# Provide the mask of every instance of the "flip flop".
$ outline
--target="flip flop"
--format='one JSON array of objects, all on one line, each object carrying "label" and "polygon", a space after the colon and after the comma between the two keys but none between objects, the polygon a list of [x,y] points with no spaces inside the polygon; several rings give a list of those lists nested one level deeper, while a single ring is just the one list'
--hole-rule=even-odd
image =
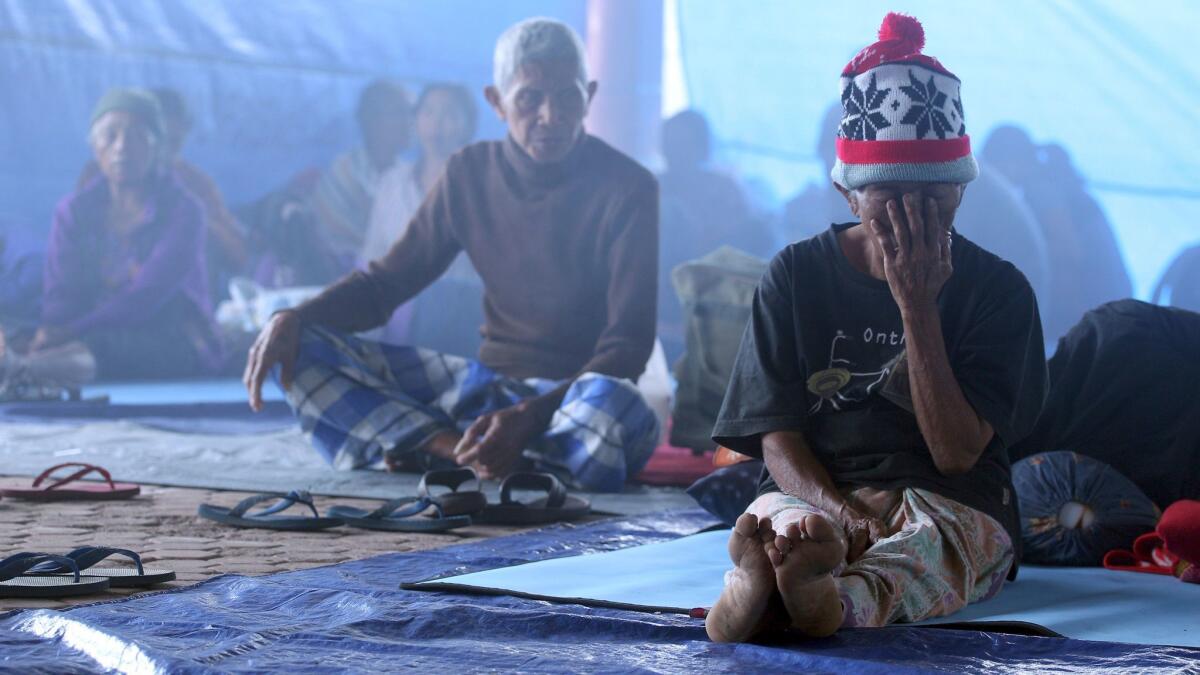
[{"label": "flip flop", "polygon": [[[445,515],[442,507],[430,497],[406,497],[388,501],[373,511],[347,506],[333,506],[327,509],[326,515],[339,520],[350,526],[367,529],[402,532],[440,532],[470,525],[472,521],[468,515]],[[432,507],[434,511],[431,517],[416,517]]]},{"label": "flip flop", "polygon": [[[104,592],[111,584],[107,578],[81,575],[77,564],[69,558],[41,553],[18,553],[0,561],[0,597],[21,598],[60,598]],[[46,563],[59,564],[72,571],[69,575],[56,575],[30,574],[31,569]]]},{"label": "flip flop", "polygon": [[[505,478],[500,487],[500,504],[487,506],[475,519],[479,523],[514,525],[528,525],[575,520],[590,513],[590,501],[567,494],[566,488],[558,478],[551,473],[531,472],[516,472]],[[544,492],[548,496],[525,502],[516,501],[511,494],[515,490],[532,490]]]},{"label": "flip flop", "polygon": [[[421,477],[417,492],[419,497],[428,499],[440,507],[441,513],[445,516],[471,515],[483,510],[487,504],[487,499],[480,489],[479,477],[473,469],[467,466],[455,469],[428,471]],[[448,492],[433,494],[433,486],[449,488]],[[473,489],[459,491],[461,485],[474,481]]]},{"label": "flip flop", "polygon": [[[248,497],[232,508],[206,504],[201,504],[198,510],[199,516],[221,523],[237,527],[293,531],[317,531],[339,526],[344,523],[340,518],[321,517],[314,504],[311,495],[305,491],[292,491],[286,494],[280,493],[267,493]],[[298,503],[307,506],[313,515],[309,516],[280,516],[274,515]],[[248,512],[251,507],[273,499],[278,500],[275,504],[255,512]]]},{"label": "flip flop", "polygon": [[[130,499],[140,493],[140,488],[137,484],[123,483],[115,483],[107,470],[95,465],[83,463],[64,463],[49,468],[35,478],[30,488],[18,488],[10,487],[0,488],[0,495],[20,499],[39,501],[114,500]],[[80,467],[79,470],[63,478],[56,480],[45,487],[40,487],[54,472],[67,467]],[[99,473],[106,483],[75,483],[90,473]]]},{"label": "flip flop", "polygon": [[[87,570],[89,575],[108,579],[110,587],[145,587],[176,580],[175,572],[170,570],[143,567],[140,555],[132,551],[115,548],[86,546],[75,549],[64,556],[74,562],[79,570]],[[71,573],[71,567],[57,561],[46,561],[30,570],[39,574],[62,576]],[[96,564],[113,555],[122,555],[133,560],[135,567],[93,568]]]}]

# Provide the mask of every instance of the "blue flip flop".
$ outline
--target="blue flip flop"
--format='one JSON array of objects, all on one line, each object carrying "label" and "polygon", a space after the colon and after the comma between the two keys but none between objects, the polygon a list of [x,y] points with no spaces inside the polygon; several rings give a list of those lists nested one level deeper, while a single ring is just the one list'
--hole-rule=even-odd
[{"label": "blue flip flop", "polygon": [[[373,511],[346,506],[333,506],[327,509],[326,515],[340,520],[350,526],[368,529],[401,532],[441,532],[470,525],[472,521],[468,515],[444,515],[442,506],[430,497],[405,497],[388,501]],[[435,516],[429,517],[420,514],[433,507]]]},{"label": "blue flip flop", "polygon": [[[293,531],[317,531],[339,526],[343,524],[342,519],[331,517],[321,517],[313,502],[312,496],[306,491],[292,491],[286,494],[278,493],[267,493],[248,497],[232,508],[201,503],[197,515],[217,522],[237,527]],[[274,515],[291,507],[296,504],[303,504],[312,512],[313,516],[284,516]],[[279,501],[269,507],[253,512],[248,511],[252,506],[274,499]]]},{"label": "blue flip flop", "polygon": [[[0,560],[0,597],[35,598],[58,598],[104,592],[109,588],[109,579],[101,577],[81,575],[78,565],[72,559],[62,556],[28,552],[16,554]],[[32,571],[38,566],[47,563],[61,565],[71,574],[57,575],[49,575]]]},{"label": "blue flip flop", "polygon": [[[143,567],[140,555],[130,550],[106,547],[84,546],[68,552],[64,557],[73,560],[78,571],[87,570],[88,575],[108,579],[110,587],[145,587],[176,580],[175,572],[170,570]],[[30,569],[31,573],[61,576],[73,573],[72,567],[58,561],[46,561]],[[115,567],[97,568],[93,566],[114,555],[129,557],[134,563],[135,567]]]}]

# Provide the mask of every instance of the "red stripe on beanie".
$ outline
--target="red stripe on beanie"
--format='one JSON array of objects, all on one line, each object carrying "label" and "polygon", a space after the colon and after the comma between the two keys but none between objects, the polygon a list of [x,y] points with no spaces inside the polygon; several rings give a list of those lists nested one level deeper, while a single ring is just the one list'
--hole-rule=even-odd
[{"label": "red stripe on beanie", "polygon": [[853,140],[840,137],[836,139],[836,150],[838,159],[847,164],[918,164],[954,161],[970,155],[971,151],[969,135],[958,138],[939,140],[885,140],[863,141]]}]

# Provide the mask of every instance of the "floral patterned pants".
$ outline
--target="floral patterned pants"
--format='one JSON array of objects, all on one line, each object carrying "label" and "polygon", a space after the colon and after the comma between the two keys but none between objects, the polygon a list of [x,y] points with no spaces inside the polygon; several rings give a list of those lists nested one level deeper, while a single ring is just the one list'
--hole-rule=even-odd
[{"label": "floral patterned pants", "polygon": [[[952,500],[924,490],[910,488],[888,493],[874,491],[871,502],[889,504],[876,515],[889,525],[890,536],[875,543],[857,561],[840,565],[833,572],[843,608],[843,627],[877,627],[899,622],[911,622],[952,614],[969,604],[990,598],[1000,591],[1013,561],[1013,547],[1009,535],[994,518]],[[827,515],[801,499],[779,492],[761,495],[747,508],[747,513],[770,518],[777,533],[810,514]]]}]

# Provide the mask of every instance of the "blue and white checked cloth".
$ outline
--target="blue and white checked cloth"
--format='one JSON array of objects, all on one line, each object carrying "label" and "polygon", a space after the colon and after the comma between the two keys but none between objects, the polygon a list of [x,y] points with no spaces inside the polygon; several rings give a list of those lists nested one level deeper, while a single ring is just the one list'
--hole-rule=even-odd
[{"label": "blue and white checked cloth", "polygon": [[[414,347],[389,345],[309,327],[303,332],[293,385],[286,393],[288,402],[299,419],[304,434],[328,462],[338,469],[383,468],[385,450],[400,454],[417,449],[438,432],[465,429],[478,417],[554,389],[560,382],[539,379],[519,380],[500,375],[477,361]],[[627,478],[637,473],[651,456],[659,434],[658,421],[632,382],[587,372],[573,381],[542,439],[525,453],[547,467],[567,472],[574,485],[592,491],[621,491]]]}]

